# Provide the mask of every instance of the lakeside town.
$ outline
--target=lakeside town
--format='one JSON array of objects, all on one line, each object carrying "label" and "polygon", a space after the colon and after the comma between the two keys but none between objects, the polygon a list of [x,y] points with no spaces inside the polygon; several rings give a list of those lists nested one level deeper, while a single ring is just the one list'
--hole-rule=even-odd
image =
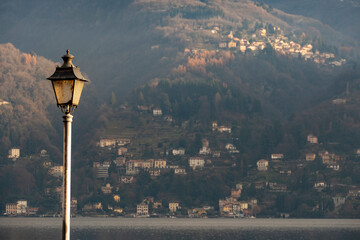
[{"label": "lakeside town", "polygon": [[[178,199],[158,198],[151,196],[144,196],[139,202],[133,203],[133,207],[120,205],[122,201],[122,195],[118,192],[121,186],[131,186],[145,175],[150,176],[149,181],[162,181],[162,176],[177,176],[181,178],[191,175],[227,169],[237,169],[240,173],[244,168],[244,162],[239,159],[239,151],[231,141],[232,137],[232,126],[213,122],[209,128],[209,134],[220,139],[228,139],[224,142],[218,142],[215,146],[206,138],[201,138],[201,147],[195,155],[189,155],[184,147],[175,148],[165,151],[160,158],[136,158],[136,152],[131,138],[100,138],[96,145],[97,151],[102,153],[102,160],[92,162],[92,171],[99,185],[100,200],[94,200],[90,202],[83,201],[79,205],[76,195],[72,198],[71,207],[73,215],[94,216],[160,217],[256,217],[268,216],[260,214],[268,209],[277,209],[269,216],[282,217],[293,217],[292,213],[285,206],[280,212],[278,204],[292,204],[283,202],[282,195],[298,191],[303,185],[295,186],[294,179],[303,174],[306,169],[312,171],[306,180],[309,187],[308,192],[320,194],[322,200],[307,210],[313,212],[327,211],[330,217],[342,216],[349,204],[356,204],[360,199],[360,187],[347,182],[339,181],[338,176],[350,162],[358,168],[357,160],[360,156],[360,149],[353,149],[352,153],[336,154],[325,149],[316,135],[308,134],[306,140],[307,144],[303,156],[298,159],[289,159],[282,153],[273,153],[266,158],[257,160],[255,165],[248,166],[247,177],[232,186],[228,186],[228,195],[218,199],[218,204],[212,205],[205,203],[191,208]],[[45,149],[40,152],[38,156],[21,156],[21,148],[11,148],[8,157],[9,164],[15,165],[30,159],[38,158],[42,168],[46,171],[51,184],[57,184],[57,186],[47,187],[43,189],[45,196],[56,196],[57,202],[61,203],[61,180],[64,167],[54,163]],[[3,211],[4,216],[60,216],[60,207],[55,212],[52,208],[38,211],[43,207],[29,204],[27,199],[19,199],[14,202],[7,202]],[[157,121],[167,122],[169,118],[163,116],[160,108],[154,108],[151,112],[152,117]]]}]

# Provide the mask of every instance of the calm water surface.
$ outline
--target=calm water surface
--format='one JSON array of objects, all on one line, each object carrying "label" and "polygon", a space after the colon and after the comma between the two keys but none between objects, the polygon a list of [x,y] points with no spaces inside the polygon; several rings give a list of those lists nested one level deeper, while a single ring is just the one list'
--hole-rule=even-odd
[{"label": "calm water surface", "polygon": [[[307,239],[326,240],[330,239],[353,240],[360,239],[360,220],[336,219],[173,219],[125,218],[90,218],[78,217],[71,220],[71,240],[111,240],[115,239],[124,240],[134,240],[138,239],[145,240],[172,239],[170,240],[191,239],[219,239],[223,240],[242,239],[276,240],[283,239]],[[38,218],[2,217],[0,220],[0,240],[6,239],[17,240],[36,240],[61,239],[61,218]]]}]

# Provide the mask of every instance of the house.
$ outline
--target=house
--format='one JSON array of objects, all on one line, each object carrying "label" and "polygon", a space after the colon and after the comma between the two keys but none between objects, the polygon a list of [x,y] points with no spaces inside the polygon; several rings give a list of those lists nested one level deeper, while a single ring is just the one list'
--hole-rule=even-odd
[{"label": "house", "polygon": [[10,103],[1,99],[0,100],[0,107],[2,105],[6,105],[10,104]]},{"label": "house", "polygon": [[202,147],[204,147],[208,148],[209,146],[209,140],[204,138],[202,140]]},{"label": "house", "polygon": [[46,150],[44,149],[43,148],[40,152],[40,157],[44,157],[42,158],[47,157],[49,156]]},{"label": "house", "polygon": [[144,162],[145,161],[139,160],[130,160],[126,162],[126,175],[135,175],[139,173],[139,169],[142,168],[143,168]]},{"label": "house", "polygon": [[[147,169],[154,168],[155,163],[157,163],[157,165],[162,165],[158,163],[160,162],[156,162],[160,160],[146,159],[148,160],[142,161],[142,163],[139,167],[143,169]],[[165,161],[165,167],[166,165],[166,159]]]},{"label": "house", "polygon": [[154,161],[154,168],[166,168],[167,161],[163,159],[158,159]]},{"label": "house", "polygon": [[227,204],[225,204],[220,210],[221,215],[225,214],[224,213],[228,214],[233,212],[233,204],[229,203]]},{"label": "house", "polygon": [[256,46],[252,45],[247,48],[250,49],[252,51],[257,51],[258,49]]},{"label": "house", "polygon": [[27,210],[26,215],[29,216],[36,216],[38,212],[39,208],[35,207],[28,207]]},{"label": "house", "polygon": [[124,166],[126,163],[126,158],[124,157],[117,157],[114,161],[113,159],[114,164],[118,167]]},{"label": "house", "polygon": [[307,141],[312,144],[318,144],[318,138],[312,134],[309,134],[307,137]]},{"label": "house", "polygon": [[226,42],[222,42],[220,43],[219,44],[219,48],[226,48],[227,47],[227,43]]},{"label": "house", "polygon": [[91,211],[102,210],[103,208],[102,203],[100,202],[96,203],[92,203],[94,204],[88,203],[90,204],[85,204],[83,208],[82,207],[82,211],[87,212]]},{"label": "house", "polygon": [[20,148],[13,148],[9,150],[8,154],[8,158],[14,160],[14,161],[20,157]]},{"label": "house", "polygon": [[179,208],[180,210],[180,206],[178,202],[169,202],[169,211],[172,212],[176,212]]},{"label": "house", "polygon": [[221,155],[220,151],[215,151],[213,152],[212,153],[212,157],[217,158],[219,158]]},{"label": "house", "polygon": [[228,44],[228,48],[236,48],[237,44],[235,41],[231,40]]},{"label": "house", "polygon": [[137,204],[137,215],[140,216],[145,216],[149,215],[149,205],[144,203],[140,203],[142,204]]},{"label": "house", "polygon": [[244,210],[248,209],[248,205],[250,205],[246,202],[237,202],[233,204],[233,212],[236,214],[243,211]]},{"label": "house", "polygon": [[8,215],[17,215],[17,203],[7,203],[6,205],[5,214]]},{"label": "house", "polygon": [[192,209],[188,209],[188,216],[191,217],[205,217],[207,214],[206,210],[202,208],[196,208]]},{"label": "house", "polygon": [[258,204],[258,200],[256,199],[250,199],[249,204],[251,206],[257,206]]},{"label": "house", "polygon": [[218,131],[222,133],[230,133],[231,135],[231,128],[229,127],[224,126],[220,126],[219,128],[218,126]]},{"label": "house", "polygon": [[243,53],[245,53],[247,48],[245,45],[240,45],[239,50]]},{"label": "house", "polygon": [[333,156],[333,154],[331,154],[327,151],[323,151],[319,152],[319,154],[320,158],[321,157],[323,165],[324,164],[328,164],[330,163]]},{"label": "house", "polygon": [[337,196],[336,197],[332,197],[334,204],[335,209],[339,209],[341,206],[345,204],[346,199],[345,197]]},{"label": "house", "polygon": [[118,146],[124,146],[131,143],[130,139],[124,138],[116,138],[114,139],[100,139],[99,143],[98,144],[101,148],[108,147],[110,148]]},{"label": "house", "polygon": [[356,151],[356,155],[359,156],[360,156],[360,149],[357,149]]},{"label": "house", "polygon": [[104,164],[103,163],[100,167],[96,168],[96,178],[108,178],[109,174],[108,173],[109,166]]},{"label": "house", "polygon": [[118,203],[119,201],[120,203],[120,199],[121,199],[119,195],[114,195],[113,197],[114,201]]},{"label": "house", "polygon": [[335,106],[336,105],[346,104],[346,99],[339,98],[337,99],[332,100],[332,102]]},{"label": "house", "polygon": [[52,164],[52,162],[50,161],[44,161],[43,164],[42,164],[44,168],[50,168]]},{"label": "house", "polygon": [[117,145],[120,146],[125,146],[131,143],[131,140],[127,138],[118,138],[117,141]]},{"label": "house", "polygon": [[308,161],[314,161],[316,157],[316,154],[314,153],[307,153],[305,157],[305,160]]},{"label": "house", "polygon": [[114,208],[113,211],[118,214],[122,214],[123,213],[123,209],[121,208]]},{"label": "house", "polygon": [[360,198],[360,189],[352,189],[351,191],[350,189],[347,195],[347,197],[354,199],[356,199]]},{"label": "house", "polygon": [[221,215],[237,215],[247,209],[248,209],[248,202],[241,202],[237,201],[237,199],[233,197],[227,197],[229,198],[219,200],[219,210]]},{"label": "house", "polygon": [[110,167],[111,163],[111,161],[104,161],[102,164],[102,166]]},{"label": "house", "polygon": [[159,169],[151,169],[150,171],[149,169],[150,176],[155,177],[160,176],[161,172],[161,170]]},{"label": "house", "polygon": [[115,147],[117,144],[117,140],[115,139],[100,139],[99,144],[99,146],[103,148],[106,147]]},{"label": "house", "polygon": [[149,204],[154,202],[154,197],[150,196],[146,196],[148,197],[144,197],[143,202],[144,203],[145,203]]},{"label": "house", "polygon": [[268,161],[264,159],[259,159],[261,160],[257,161],[257,167],[258,171],[267,171],[268,169],[269,162]]},{"label": "house", "polygon": [[271,159],[274,160],[280,160],[284,158],[284,155],[282,154],[271,154]]},{"label": "house", "polygon": [[132,183],[134,179],[133,176],[121,176],[120,181],[123,183],[127,184]]},{"label": "house", "polygon": [[327,184],[324,182],[316,182],[314,185],[314,189],[315,189],[320,192],[321,191],[327,187]]},{"label": "house", "polygon": [[239,152],[233,144],[229,143],[225,145],[225,149],[230,153],[232,154],[233,153],[239,153]]},{"label": "house", "polygon": [[63,166],[54,166],[52,167],[48,170],[49,174],[53,175],[55,177],[62,177],[63,175]]},{"label": "house", "polygon": [[5,207],[5,213],[8,215],[23,215],[27,213],[27,208],[28,208],[27,204],[27,200],[19,200],[15,203],[7,203]]},{"label": "house", "polygon": [[323,165],[324,164],[328,164],[326,165],[333,164],[334,164],[340,161],[346,159],[342,156],[336,155],[334,153],[330,153],[326,151],[321,151],[323,152],[319,152],[319,156],[321,157]]},{"label": "house", "polygon": [[335,171],[339,171],[340,169],[340,165],[335,163],[330,163],[332,164],[328,164],[326,167],[334,170]]},{"label": "house", "polygon": [[238,198],[240,198],[242,190],[240,189],[231,189],[231,197]]},{"label": "house", "polygon": [[207,211],[209,211],[214,210],[214,206],[205,205],[201,207],[203,208],[203,209]]},{"label": "house", "polygon": [[312,50],[313,46],[310,44],[308,44],[304,46],[303,45],[302,49],[307,52],[310,52]]},{"label": "house", "polygon": [[292,173],[292,171],[288,169],[282,169],[278,171],[280,172],[279,173],[283,175],[288,175],[289,177]]},{"label": "house", "polygon": [[259,35],[263,37],[266,37],[267,35],[267,30],[264,28],[260,29],[259,30]]},{"label": "house", "polygon": [[118,154],[119,156],[124,155],[128,152],[128,149],[124,147],[120,147],[118,150]]},{"label": "house", "polygon": [[73,198],[72,197],[70,205],[71,211],[72,213],[76,214],[77,210],[78,203],[77,199]]},{"label": "house", "polygon": [[169,122],[173,122],[174,120],[172,116],[166,115],[162,118],[166,121]]},{"label": "house", "polygon": [[202,147],[199,151],[199,154],[202,155],[207,155],[211,154],[211,149],[208,147],[204,147],[206,146]]},{"label": "house", "polygon": [[101,163],[99,162],[93,162],[93,168],[97,168],[101,166]]},{"label": "house", "polygon": [[181,156],[185,154],[185,149],[179,148],[181,149],[173,149],[172,152],[173,155],[176,156],[178,155]]},{"label": "house", "polygon": [[179,175],[186,175],[186,169],[184,168],[176,168],[178,169],[174,169],[174,174]]},{"label": "house", "polygon": [[108,194],[112,193],[112,191],[113,187],[108,183],[107,182],[106,186],[103,186],[102,185],[101,190],[104,194]]},{"label": "house", "polygon": [[162,114],[163,114],[161,109],[159,108],[154,108],[153,111],[153,116],[162,116]]},{"label": "house", "polygon": [[203,168],[205,163],[205,160],[203,158],[197,157],[191,157],[189,160],[189,166],[195,170],[197,168]]},{"label": "house", "polygon": [[154,201],[153,203],[153,207],[154,209],[158,209],[162,207],[162,202],[158,201]]},{"label": "house", "polygon": [[216,121],[214,122],[212,122],[212,131],[216,131],[218,127],[218,125]]}]

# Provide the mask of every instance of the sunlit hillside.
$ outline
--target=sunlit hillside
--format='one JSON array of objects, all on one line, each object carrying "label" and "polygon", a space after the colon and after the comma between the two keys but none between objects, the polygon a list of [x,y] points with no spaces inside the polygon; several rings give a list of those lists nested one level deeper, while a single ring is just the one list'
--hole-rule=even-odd
[{"label": "sunlit hillside", "polygon": [[53,146],[54,142],[50,140],[57,135],[49,118],[52,116],[47,111],[50,105],[53,105],[55,101],[51,87],[51,83],[45,80],[55,70],[55,63],[33,53],[22,53],[10,43],[0,45],[0,98],[7,103],[0,105],[0,117],[1,127],[0,136],[1,142],[0,147],[2,155],[6,155],[7,151],[12,147],[21,146],[24,154],[32,154],[38,152],[43,148],[51,150],[56,154],[58,150]]}]

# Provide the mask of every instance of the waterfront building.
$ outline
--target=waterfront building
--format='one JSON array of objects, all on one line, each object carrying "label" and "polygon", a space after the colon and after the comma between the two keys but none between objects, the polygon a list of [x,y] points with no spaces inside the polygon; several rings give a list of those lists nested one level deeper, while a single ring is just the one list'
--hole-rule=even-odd
[{"label": "waterfront building", "polygon": [[180,206],[178,202],[170,202],[169,205],[169,211],[172,212],[176,212],[179,208],[180,210]]},{"label": "waterfront building", "polygon": [[144,203],[140,203],[142,204],[138,204],[137,207],[137,215],[141,216],[148,215],[149,215],[149,205]]},{"label": "waterfront building", "polygon": [[258,161],[257,162],[257,167],[258,171],[267,171],[268,169],[269,162],[267,160],[263,159],[262,159]]},{"label": "waterfront building", "polygon": [[14,148],[10,149],[8,154],[8,158],[13,160],[14,161],[20,157],[20,148]]}]

